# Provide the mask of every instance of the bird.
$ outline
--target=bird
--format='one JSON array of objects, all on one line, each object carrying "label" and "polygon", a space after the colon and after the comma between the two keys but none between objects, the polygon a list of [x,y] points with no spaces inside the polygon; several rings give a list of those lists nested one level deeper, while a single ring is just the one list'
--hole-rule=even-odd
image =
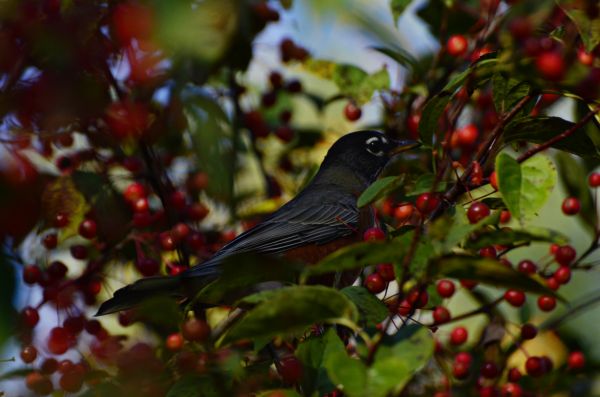
[{"label": "bird", "polygon": [[159,295],[177,295],[186,284],[198,285],[197,280],[214,280],[220,274],[222,261],[233,255],[247,253],[280,256],[313,265],[329,254],[345,246],[362,240],[364,231],[376,224],[375,214],[370,206],[358,208],[357,199],[377,178],[392,157],[397,154],[420,146],[418,141],[393,139],[376,130],[362,130],[343,135],[331,146],[314,177],[297,195],[261,222],[241,234],[218,250],[211,258],[175,276],[162,276],[143,278],[116,291],[113,296],[101,305],[96,315],[99,316],[133,308],[149,298]]}]

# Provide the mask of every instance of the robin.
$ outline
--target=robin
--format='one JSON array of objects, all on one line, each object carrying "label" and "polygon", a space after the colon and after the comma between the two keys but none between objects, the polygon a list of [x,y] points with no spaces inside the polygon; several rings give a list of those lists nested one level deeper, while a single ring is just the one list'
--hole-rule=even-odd
[{"label": "robin", "polygon": [[131,308],[147,298],[161,294],[173,295],[191,280],[214,279],[219,273],[222,260],[234,254],[251,253],[279,255],[313,264],[339,248],[361,240],[365,230],[375,224],[375,215],[369,207],[357,208],[357,199],[368,186],[373,183],[393,155],[420,146],[418,142],[405,140],[401,141],[394,140],[377,131],[367,130],[347,134],[336,141],[329,150],[317,173],[312,180],[298,195],[256,226],[241,234],[223,247],[208,260],[175,276],[145,278],[116,291],[113,297],[102,304],[97,315],[103,315]]}]

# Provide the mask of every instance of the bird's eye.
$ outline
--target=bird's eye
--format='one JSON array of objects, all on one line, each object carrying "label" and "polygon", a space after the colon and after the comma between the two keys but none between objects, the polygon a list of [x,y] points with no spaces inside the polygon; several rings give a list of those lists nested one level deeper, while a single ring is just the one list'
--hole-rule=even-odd
[{"label": "bird's eye", "polygon": [[382,140],[382,138],[376,137],[370,137],[366,142],[366,148],[368,152],[374,155],[379,157],[384,156],[385,152],[384,148],[385,144]]}]

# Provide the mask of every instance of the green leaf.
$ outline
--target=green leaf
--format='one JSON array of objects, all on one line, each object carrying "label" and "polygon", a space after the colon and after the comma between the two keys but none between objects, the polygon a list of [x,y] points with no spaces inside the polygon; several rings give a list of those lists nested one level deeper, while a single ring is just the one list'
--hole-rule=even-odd
[{"label": "green leaf", "polygon": [[596,206],[592,197],[592,195],[587,183],[587,177],[584,166],[571,156],[565,153],[557,153],[555,157],[557,164],[560,178],[569,196],[579,198],[581,205],[581,209],[577,217],[588,227],[588,231],[592,233],[596,230],[597,222]]},{"label": "green leaf", "polygon": [[492,78],[492,88],[494,105],[498,113],[502,114],[510,110],[517,102],[528,94],[530,90],[530,86],[526,83],[513,78],[509,78],[500,73],[495,73]]},{"label": "green leaf", "polygon": [[232,187],[233,169],[226,164],[233,164],[232,141],[231,126],[228,118],[221,107],[211,98],[198,89],[188,88],[182,92],[182,98],[185,108],[185,113],[188,124],[188,129],[197,157],[198,163],[207,174],[211,183],[208,184],[207,191],[212,197],[222,201],[229,201],[232,196]]},{"label": "green leaf", "polygon": [[517,161],[506,153],[500,153],[496,158],[496,163],[495,167],[499,190],[507,207],[513,216],[518,219],[521,215],[520,203],[521,197],[521,188],[522,182],[521,167]]},{"label": "green leaf", "polygon": [[[558,117],[538,116],[540,117],[525,117],[517,119],[509,123],[506,128],[503,137],[506,143],[510,143],[516,141],[524,141],[541,144],[562,133],[571,128],[575,124]],[[551,147],[583,157],[598,157],[599,153],[593,141],[585,134],[573,134],[559,141],[552,145]]]},{"label": "green leaf", "polygon": [[517,289],[527,292],[556,296],[555,292],[548,289],[545,285],[531,277],[506,266],[495,259],[462,255],[450,255],[432,260],[433,265],[431,270],[436,277],[444,277],[474,280],[491,286]]},{"label": "green leaf", "polygon": [[367,391],[366,396],[377,396],[398,395],[411,378],[428,363],[434,353],[434,341],[431,333],[426,327],[415,325],[410,325],[404,327],[393,339],[391,343],[382,344],[376,354],[374,362],[367,372]]},{"label": "green leaf", "polygon": [[531,226],[526,229],[510,229],[490,230],[477,234],[475,238],[469,241],[465,246],[470,249],[478,249],[494,245],[504,245],[506,246],[515,245],[537,241],[555,243],[561,245],[567,244],[569,239],[561,233],[553,230]]},{"label": "green leaf", "polygon": [[362,193],[358,199],[357,203],[358,207],[363,207],[370,204],[383,197],[384,197],[397,188],[402,184],[404,180],[404,175],[398,176],[390,176],[382,178],[376,181],[372,184]]},{"label": "green leaf", "polygon": [[[436,176],[433,174],[423,174],[416,180],[414,188],[406,196],[416,196],[428,192],[432,192],[433,190]],[[445,181],[439,181],[436,186],[435,192],[445,191],[447,184]]]},{"label": "green leaf", "polygon": [[191,375],[186,375],[173,384],[167,393],[165,397],[216,397],[221,395],[218,390],[219,390],[212,379],[208,377],[202,377]]},{"label": "green leaf", "polygon": [[391,0],[390,2],[390,6],[394,20],[396,21],[398,18],[410,4],[413,0]]},{"label": "green leaf", "polygon": [[600,17],[596,16],[594,19],[590,19],[585,8],[584,2],[579,7],[576,2],[568,1],[557,1],[563,10],[575,24],[580,33],[586,52],[592,52],[600,42]]},{"label": "green leaf", "polygon": [[223,339],[223,344],[247,338],[266,338],[303,331],[307,327],[315,323],[330,322],[356,322],[358,318],[358,312],[355,306],[345,295],[334,289],[321,286],[292,286],[269,292],[269,299],[262,302],[248,312],[242,319],[235,323]]},{"label": "green leaf", "polygon": [[538,215],[537,213],[543,206],[549,198],[557,180],[557,174],[555,166],[547,155],[538,154],[521,163],[521,175],[522,179],[521,186],[521,191],[520,210],[522,219],[530,219]]},{"label": "green leaf", "polygon": [[335,387],[329,378],[324,365],[325,350],[327,343],[327,336],[312,336],[300,343],[295,352],[296,357],[301,361],[303,370],[300,384],[305,395],[312,395],[316,392],[320,395],[325,395],[335,389]]},{"label": "green leaf", "polygon": [[[467,217],[466,212],[462,206],[458,205],[455,208],[455,213],[450,222],[451,222],[449,226],[446,230],[438,232],[443,243],[441,251],[444,252],[448,252],[454,249],[457,245],[461,243],[470,235],[474,232],[488,225],[494,225],[498,223],[500,215],[499,212],[494,213],[475,224],[470,223]],[[437,223],[442,222],[447,223],[446,219],[442,217],[433,224],[437,227]]]},{"label": "green leaf", "polygon": [[[192,286],[194,290],[200,290],[193,300],[196,302],[216,304],[225,302],[231,303],[247,294],[254,292],[253,287],[260,283],[275,281],[280,281],[286,283],[296,281],[301,268],[295,263],[281,260],[273,257],[249,253],[245,253],[225,258],[220,266],[221,272],[216,280],[208,280],[204,278],[198,281],[202,283],[211,282],[202,288],[197,285]],[[195,282],[192,277],[190,283]]]},{"label": "green leaf", "polygon": [[349,286],[340,291],[349,298],[357,307],[360,315],[361,322],[368,326],[375,326],[384,320],[388,315],[388,309],[384,303],[365,288],[360,286]]},{"label": "green leaf", "polygon": [[352,98],[359,104],[363,104],[369,101],[375,91],[389,88],[390,81],[388,71],[384,68],[372,74],[367,73],[358,67],[347,64],[336,64],[332,76],[332,80],[338,87],[343,94]]},{"label": "green leaf", "polygon": [[150,324],[164,331],[172,331],[182,320],[182,313],[179,306],[173,298],[164,296],[158,296],[144,301],[136,310],[136,314],[143,318],[146,324]]},{"label": "green leaf", "polygon": [[323,355],[325,367],[330,378],[336,386],[338,386],[344,393],[350,397],[363,397],[366,388],[367,378],[367,367],[358,359],[350,358],[347,353],[344,345],[337,335],[334,330],[329,328],[324,336],[325,342],[325,347]]},{"label": "green leaf", "polygon": [[275,390],[271,390],[260,392],[255,396],[260,397],[271,397],[275,396],[282,397],[301,397],[301,395],[296,391],[292,389],[273,389]]},{"label": "green leaf", "polygon": [[380,263],[391,263],[395,261],[401,260],[402,256],[399,245],[399,240],[396,238],[386,242],[362,242],[340,249],[329,255],[317,264],[313,266],[306,267],[301,276],[301,281],[304,282],[310,276],[318,275],[359,268],[369,265],[374,265]]},{"label": "green leaf", "polygon": [[0,279],[0,317],[3,319],[0,325],[0,349],[8,339],[14,335],[14,328],[17,321],[16,311],[12,304],[16,290],[16,277],[14,267],[9,261],[4,252],[0,251],[0,273],[2,276]]},{"label": "green leaf", "polygon": [[419,132],[421,140],[425,145],[432,146],[433,144],[433,138],[438,128],[439,120],[445,109],[452,97],[452,93],[448,92],[441,92],[430,99],[425,106],[422,112],[419,124]]},{"label": "green leaf", "polygon": [[414,67],[415,62],[416,62],[414,58],[408,53],[400,48],[396,48],[392,49],[387,47],[372,46],[370,48],[387,56],[394,60],[399,64],[403,66],[410,67]]}]

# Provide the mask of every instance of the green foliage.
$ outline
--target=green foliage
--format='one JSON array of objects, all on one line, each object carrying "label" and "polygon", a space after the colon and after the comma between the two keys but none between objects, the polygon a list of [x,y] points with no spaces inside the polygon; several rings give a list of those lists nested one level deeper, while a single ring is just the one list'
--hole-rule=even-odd
[{"label": "green foliage", "polygon": [[390,83],[388,71],[383,69],[372,74],[368,74],[363,70],[353,65],[341,64],[336,64],[332,74],[332,80],[338,87],[343,95],[350,97],[359,104],[363,104],[369,101],[375,91],[388,88]]},{"label": "green foliage", "polygon": [[17,317],[16,314],[15,309],[12,304],[16,290],[14,266],[9,261],[4,252],[0,252],[0,272],[3,275],[0,280],[0,314],[4,320],[0,326],[0,347],[2,347],[14,332],[13,328]]},{"label": "green foliage", "polygon": [[503,114],[508,111],[521,99],[528,94],[530,90],[530,86],[526,83],[513,78],[509,78],[502,74],[497,73],[492,76],[492,91],[494,103],[496,110],[499,114]]},{"label": "green foliage", "polygon": [[359,312],[360,318],[360,324],[363,324],[368,327],[373,327],[383,321],[389,314],[388,309],[382,301],[378,299],[365,288],[357,286],[349,286],[340,291],[349,298],[356,306]]},{"label": "green foliage", "polygon": [[381,198],[386,196],[396,189],[401,186],[404,180],[404,175],[398,176],[390,176],[382,178],[378,180],[371,185],[362,193],[358,199],[357,203],[358,207],[363,207],[372,203]]}]

